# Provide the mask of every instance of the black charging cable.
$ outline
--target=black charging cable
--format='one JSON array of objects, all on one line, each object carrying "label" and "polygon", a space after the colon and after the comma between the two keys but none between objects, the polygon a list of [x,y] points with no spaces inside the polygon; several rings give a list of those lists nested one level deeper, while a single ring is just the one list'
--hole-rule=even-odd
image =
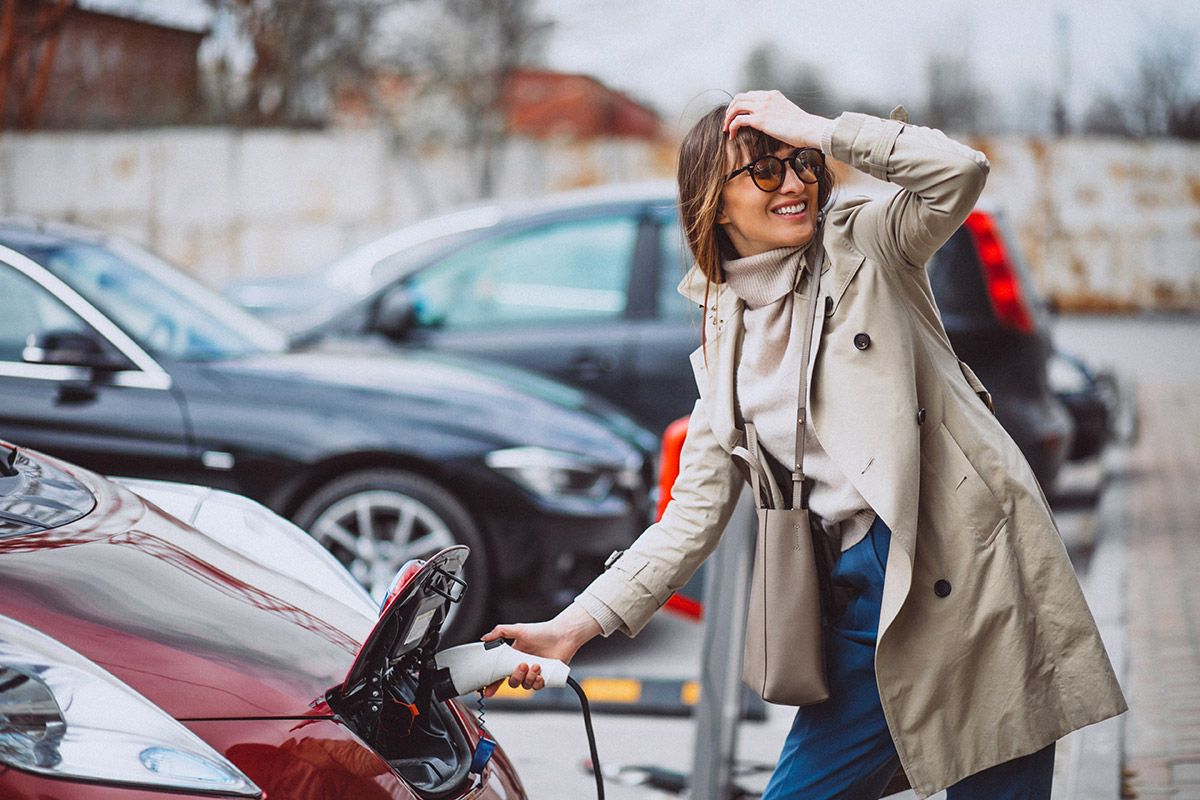
[{"label": "black charging cable", "polygon": [[605,800],[603,778],[600,767],[588,700],[580,684],[573,677],[568,677],[566,682],[576,693],[580,699],[588,740],[593,771],[596,780],[598,800]]}]

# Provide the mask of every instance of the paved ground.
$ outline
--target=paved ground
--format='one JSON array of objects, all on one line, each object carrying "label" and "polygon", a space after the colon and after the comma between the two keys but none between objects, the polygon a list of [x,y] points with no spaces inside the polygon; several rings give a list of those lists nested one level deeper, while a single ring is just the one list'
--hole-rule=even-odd
[{"label": "paved ground", "polygon": [[[1117,613],[1127,624],[1129,664],[1124,683],[1132,709],[1124,718],[1124,763],[1131,773],[1126,784],[1126,797],[1200,799],[1200,580],[1200,436],[1200,318],[1160,317],[1152,318],[1070,318],[1061,320],[1056,331],[1060,347],[1112,369],[1135,388],[1140,410],[1140,437],[1131,450],[1105,463],[1118,465],[1116,474],[1105,475],[1097,463],[1069,471],[1066,478],[1075,498],[1092,494],[1099,503],[1056,503],[1055,515],[1085,586],[1097,530],[1118,521],[1122,535],[1117,540],[1129,586]],[[587,750],[581,719],[573,713],[491,711],[487,723],[515,760],[534,800],[594,797],[592,779],[580,768]],[[590,644],[575,662],[577,672],[692,677],[697,673],[700,631],[697,625],[664,613],[658,615],[635,641],[619,636]],[[600,754],[605,766],[648,764],[688,771],[692,757],[693,727],[689,719],[607,715],[595,717]],[[767,721],[740,726],[738,755],[749,763],[769,763],[778,752],[790,721],[790,710],[773,706]],[[1085,747],[1073,736],[1061,743],[1056,768],[1055,799],[1089,800],[1118,795],[1094,793],[1076,777]],[[609,779],[606,795],[614,800],[648,800],[673,796]],[[1125,572],[1119,580],[1101,584],[1102,590],[1121,593]],[[744,779],[748,788],[765,784],[765,773]],[[1088,595],[1094,610],[1105,598]],[[1107,765],[1115,776],[1117,765],[1115,756]],[[1119,752],[1118,740],[1106,752]]]},{"label": "paved ground", "polygon": [[1125,526],[1127,642],[1128,671],[1123,684],[1131,708],[1124,721],[1124,797],[1200,800],[1200,580],[1200,398],[1200,320],[1194,317],[1166,316],[1121,320],[1085,317],[1062,320],[1057,331],[1059,345],[1114,367],[1123,377],[1136,381],[1140,431],[1120,474],[1112,475],[1113,487],[1125,495],[1120,522]]},{"label": "paved ground", "polygon": [[1200,383],[1143,384],[1139,393],[1142,411],[1141,439],[1130,454],[1128,478],[1128,630],[1130,663],[1126,691],[1131,708],[1126,720],[1125,765],[1130,772],[1126,797],[1172,797],[1181,800],[1200,800],[1200,580],[1200,425]]}]

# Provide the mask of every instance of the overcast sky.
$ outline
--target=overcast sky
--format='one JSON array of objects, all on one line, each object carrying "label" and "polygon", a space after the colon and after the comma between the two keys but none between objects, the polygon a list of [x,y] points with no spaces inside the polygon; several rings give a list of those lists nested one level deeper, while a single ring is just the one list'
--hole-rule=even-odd
[{"label": "overcast sky", "polygon": [[540,9],[556,23],[546,54],[549,67],[591,74],[654,105],[671,124],[717,98],[704,90],[739,91],[747,53],[759,42],[773,42],[783,57],[822,65],[826,82],[838,96],[877,98],[888,107],[898,102],[917,107],[925,98],[924,69],[931,52],[968,56],[979,83],[996,101],[1001,113],[1019,114],[1022,109],[1050,97],[1060,74],[1058,15],[1066,17],[1070,81],[1069,110],[1077,116],[1097,89],[1122,87],[1135,67],[1137,51],[1156,30],[1171,29],[1198,43],[1190,81],[1200,90],[1200,2],[1177,0],[991,0],[911,0],[904,2],[829,0],[678,0],[541,0]]}]

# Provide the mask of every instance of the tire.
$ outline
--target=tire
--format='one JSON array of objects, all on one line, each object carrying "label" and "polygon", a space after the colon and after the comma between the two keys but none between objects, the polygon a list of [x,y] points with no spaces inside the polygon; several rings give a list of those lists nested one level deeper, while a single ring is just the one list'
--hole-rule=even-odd
[{"label": "tire", "polygon": [[[487,550],[479,530],[464,506],[442,487],[423,476],[398,469],[369,469],[346,474],[318,488],[298,509],[293,520],[312,535],[342,563],[377,601],[381,600],[397,570],[410,558],[427,558],[442,548],[461,543],[472,549],[465,566],[466,591],[461,601],[451,606],[442,634],[445,643],[466,641],[482,633],[491,600]],[[408,526],[405,547],[393,547],[394,537],[400,524]],[[371,528],[367,538],[363,536],[363,527]]]}]

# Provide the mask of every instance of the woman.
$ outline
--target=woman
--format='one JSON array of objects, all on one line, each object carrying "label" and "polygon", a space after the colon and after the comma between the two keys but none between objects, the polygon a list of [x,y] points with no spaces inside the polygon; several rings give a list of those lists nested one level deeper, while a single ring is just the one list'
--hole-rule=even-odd
[{"label": "woman", "polygon": [[[1042,491],[1025,459],[991,412],[990,395],[948,344],[923,265],[964,220],[982,190],[989,166],[985,156],[931,129],[849,112],[832,121],[803,111],[777,92],[747,92],[702,118],[681,144],[678,188],[685,231],[696,262],[679,291],[706,309],[702,345],[691,357],[700,395],[690,421],[673,498],[661,521],[649,528],[565,610],[548,623],[499,625],[483,638],[511,637],[522,651],[569,660],[586,640],[618,630],[633,636],[715,547],[743,484],[730,452],[743,442],[743,425],[754,421],[765,452],[763,468],[778,470],[793,458],[799,368],[810,370],[804,470],[812,479],[808,507],[840,545],[834,576],[854,596],[826,637],[831,699],[799,710],[764,798],[876,798],[900,768],[921,798],[948,787],[950,799],[1048,798],[1056,739],[1127,709]],[[832,200],[823,152],[901,188],[891,198]],[[825,254],[810,362],[800,366],[801,327],[816,242]],[[521,665],[509,684],[540,689],[541,677]]]}]

